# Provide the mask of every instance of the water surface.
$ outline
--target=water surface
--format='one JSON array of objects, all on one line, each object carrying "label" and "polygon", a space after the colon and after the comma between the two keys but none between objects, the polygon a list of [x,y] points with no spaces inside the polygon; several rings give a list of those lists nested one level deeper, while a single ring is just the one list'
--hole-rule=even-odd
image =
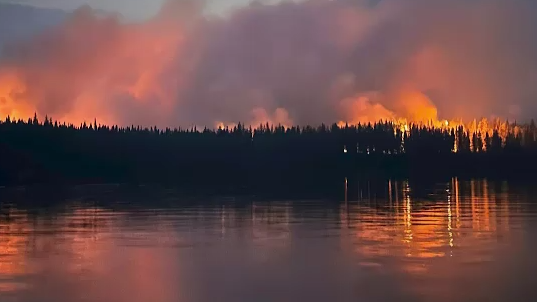
[{"label": "water surface", "polygon": [[36,193],[29,188],[2,189],[0,215],[0,301],[89,301],[93,302],[200,301],[460,301],[537,301],[537,198],[535,185],[482,180],[464,181],[453,180],[414,190],[408,181],[388,181],[372,190],[369,184],[340,186],[342,199],[264,200],[251,196],[228,196],[191,199],[171,189],[153,188],[122,189],[117,186],[75,187],[62,194]]}]

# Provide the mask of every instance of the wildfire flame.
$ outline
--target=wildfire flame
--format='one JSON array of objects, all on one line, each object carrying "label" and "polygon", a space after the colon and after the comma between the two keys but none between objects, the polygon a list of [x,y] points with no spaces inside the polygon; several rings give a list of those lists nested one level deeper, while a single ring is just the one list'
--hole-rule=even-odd
[{"label": "wildfire flame", "polygon": [[[444,132],[453,133],[461,131],[467,136],[471,138],[475,135],[481,142],[481,150],[485,152],[487,148],[486,137],[492,137],[496,132],[504,144],[507,138],[510,134],[516,137],[522,137],[524,133],[524,128],[516,124],[511,124],[507,121],[502,121],[498,118],[494,119],[481,118],[480,120],[474,119],[466,123],[461,119],[455,119],[449,120],[437,118],[437,109],[429,99],[419,92],[411,92],[407,91],[398,95],[401,98],[396,102],[398,109],[402,114],[398,114],[385,108],[381,105],[362,96],[352,99],[348,99],[344,100],[346,111],[349,115],[349,120],[342,120],[337,123],[340,128],[378,122],[388,122],[393,124],[398,131],[407,135],[412,135],[412,128],[424,128],[430,130],[436,129]],[[458,152],[458,147],[456,141],[452,152]],[[470,138],[470,149],[473,150],[474,141]]]}]

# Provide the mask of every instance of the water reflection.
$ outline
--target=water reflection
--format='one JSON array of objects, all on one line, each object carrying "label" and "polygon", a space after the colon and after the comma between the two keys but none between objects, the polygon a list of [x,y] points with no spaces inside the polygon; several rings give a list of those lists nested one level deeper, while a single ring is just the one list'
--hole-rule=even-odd
[{"label": "water reflection", "polygon": [[[0,290],[3,295],[23,294],[19,299],[30,301],[76,301],[80,300],[101,301],[147,301],[153,299],[164,301],[171,301],[170,291],[158,290],[161,285],[166,284],[165,277],[174,277],[177,271],[166,269],[165,260],[166,252],[153,249],[149,250],[139,249],[124,249],[120,246],[126,243],[122,236],[128,236],[131,243],[133,238],[151,238],[150,233],[134,231],[127,234],[121,234],[122,225],[129,220],[123,214],[100,208],[84,205],[77,205],[57,211],[52,217],[43,213],[32,217],[27,211],[11,208],[5,211],[0,226],[1,245],[0,276]],[[166,226],[159,225],[159,239],[166,237]],[[128,289],[133,286],[137,288],[135,294]]]},{"label": "water reflection", "polygon": [[25,285],[17,280],[24,275],[27,270],[26,265],[26,259],[24,256],[31,243],[25,234],[29,228],[29,223],[27,215],[23,212],[12,209],[2,212],[3,219],[0,223],[0,277],[1,275],[0,291],[5,292],[14,291],[21,288]]},{"label": "water reflection", "polygon": [[[440,191],[446,194],[435,194],[425,199],[413,198],[410,193],[411,189],[408,182],[388,182],[389,203],[370,202],[372,200],[345,201],[341,208],[344,225],[355,238],[349,242],[343,237],[343,244],[364,256],[363,265],[379,265],[385,256],[395,256],[407,258],[402,268],[407,271],[415,273],[427,273],[427,258],[462,256],[466,262],[490,260],[481,251],[499,243],[508,236],[513,223],[509,223],[510,214],[507,198],[507,187],[503,183],[499,192],[489,186],[487,180],[474,180],[462,183],[456,177],[449,183],[444,184]],[[401,196],[392,192],[402,192]]]},{"label": "water reflection", "polygon": [[[480,281],[495,284],[495,272],[501,271],[516,279],[513,270],[537,268],[537,263],[530,257],[515,259],[512,255],[532,254],[537,236],[534,226],[536,210],[529,201],[532,195],[530,189],[513,187],[507,183],[482,180],[463,181],[455,178],[423,189],[411,182],[390,180],[381,185],[364,182],[357,184],[344,179],[344,202],[318,201],[240,201],[230,198],[209,202],[183,203],[178,200],[158,207],[150,203],[133,205],[126,202],[96,202],[101,198],[121,199],[123,193],[109,197],[96,195],[93,200],[59,202],[45,208],[23,206],[5,201],[0,209],[0,298],[12,298],[17,301],[213,301],[260,300],[260,294],[269,301],[313,301],[370,299],[376,301],[415,299],[426,300],[475,299],[484,297],[488,302],[519,289],[522,285],[497,284],[493,290],[484,291],[475,285],[457,293],[452,290]],[[391,292],[384,290],[387,283]]]}]

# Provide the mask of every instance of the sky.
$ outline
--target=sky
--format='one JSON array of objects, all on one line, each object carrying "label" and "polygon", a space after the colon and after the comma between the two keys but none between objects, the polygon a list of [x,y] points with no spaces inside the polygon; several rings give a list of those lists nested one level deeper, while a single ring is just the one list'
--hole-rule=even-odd
[{"label": "sky", "polygon": [[[0,0],[0,2],[26,4],[39,7],[52,8],[58,8],[70,11],[74,10],[85,4],[89,4],[92,8],[115,12],[119,13],[129,20],[143,20],[156,14],[164,1],[165,0]],[[246,5],[253,0],[207,0],[207,10],[212,13],[222,14],[236,7]]]},{"label": "sky", "polygon": [[[146,21],[129,22],[83,7],[70,13],[32,9],[28,6],[0,10],[0,47],[3,35],[9,38],[0,57],[0,115],[24,116],[38,114],[75,122],[97,118],[105,123],[167,126],[232,124],[239,122],[267,122],[302,125],[347,121],[351,123],[395,118],[426,119],[465,119],[498,117],[524,121],[537,117],[537,2],[525,0],[320,0],[282,1],[273,5],[245,5],[245,0],[212,0],[211,11],[224,13],[234,7],[241,7],[229,12],[225,18],[206,18],[206,7],[195,0],[169,0],[161,11],[154,0],[132,0],[127,3],[114,0],[88,0],[93,9],[118,10],[128,19],[142,18]],[[78,0],[24,0],[29,4],[73,10],[83,3]]]}]

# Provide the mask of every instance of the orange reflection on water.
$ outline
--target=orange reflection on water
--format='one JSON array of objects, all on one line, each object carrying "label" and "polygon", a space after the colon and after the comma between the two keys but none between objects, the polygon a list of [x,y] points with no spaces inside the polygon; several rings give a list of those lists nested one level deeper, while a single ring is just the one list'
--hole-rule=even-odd
[{"label": "orange reflection on water", "polygon": [[[370,266],[374,264],[380,267],[387,257],[394,257],[400,260],[401,270],[413,273],[427,273],[430,262],[426,259],[449,257],[463,257],[464,261],[473,262],[488,261],[487,257],[481,252],[486,247],[497,243],[498,238],[509,233],[509,224],[506,220],[509,214],[509,207],[500,202],[498,206],[496,192],[490,188],[487,180],[465,182],[461,183],[456,177],[441,190],[446,194],[434,194],[426,198],[413,198],[408,182],[402,182],[400,188],[396,181],[394,188],[391,181],[387,184],[391,187],[386,190],[390,195],[386,202],[358,201],[347,201],[345,207],[340,210],[346,214],[339,217],[348,220],[341,225],[347,225],[350,237],[343,237],[343,245],[353,249],[362,259],[362,264]],[[393,196],[395,205],[390,201]],[[461,195],[461,191],[470,192]]]},{"label": "orange reflection on water", "polygon": [[10,209],[3,213],[0,222],[0,278],[5,279],[0,284],[0,293],[5,292],[10,292],[18,289],[23,285],[16,281],[16,279],[27,272],[27,263],[25,255],[28,249],[29,241],[28,233],[31,226],[29,223],[27,213]]},{"label": "orange reflection on water", "polygon": [[[31,218],[23,211],[10,211],[0,216],[0,295],[7,292],[20,292],[22,286],[27,287],[27,299],[39,301],[39,297],[31,295],[45,292],[58,300],[75,301],[82,297],[91,301],[148,301],[154,299],[158,301],[180,301],[176,295],[177,285],[171,286],[169,282],[177,282],[176,270],[166,271],[170,259],[174,257],[171,249],[146,249],[147,244],[154,246],[176,244],[172,241],[176,234],[165,224],[160,224],[158,219],[153,220],[154,234],[150,231],[122,233],[118,231],[130,222],[123,214],[106,209],[76,205],[75,207],[61,210],[52,217],[44,215]],[[29,279],[27,276],[44,274],[48,275],[46,282]],[[76,287],[66,288],[64,284],[69,284],[77,279]],[[62,287],[63,292],[49,292],[56,286]]]}]

